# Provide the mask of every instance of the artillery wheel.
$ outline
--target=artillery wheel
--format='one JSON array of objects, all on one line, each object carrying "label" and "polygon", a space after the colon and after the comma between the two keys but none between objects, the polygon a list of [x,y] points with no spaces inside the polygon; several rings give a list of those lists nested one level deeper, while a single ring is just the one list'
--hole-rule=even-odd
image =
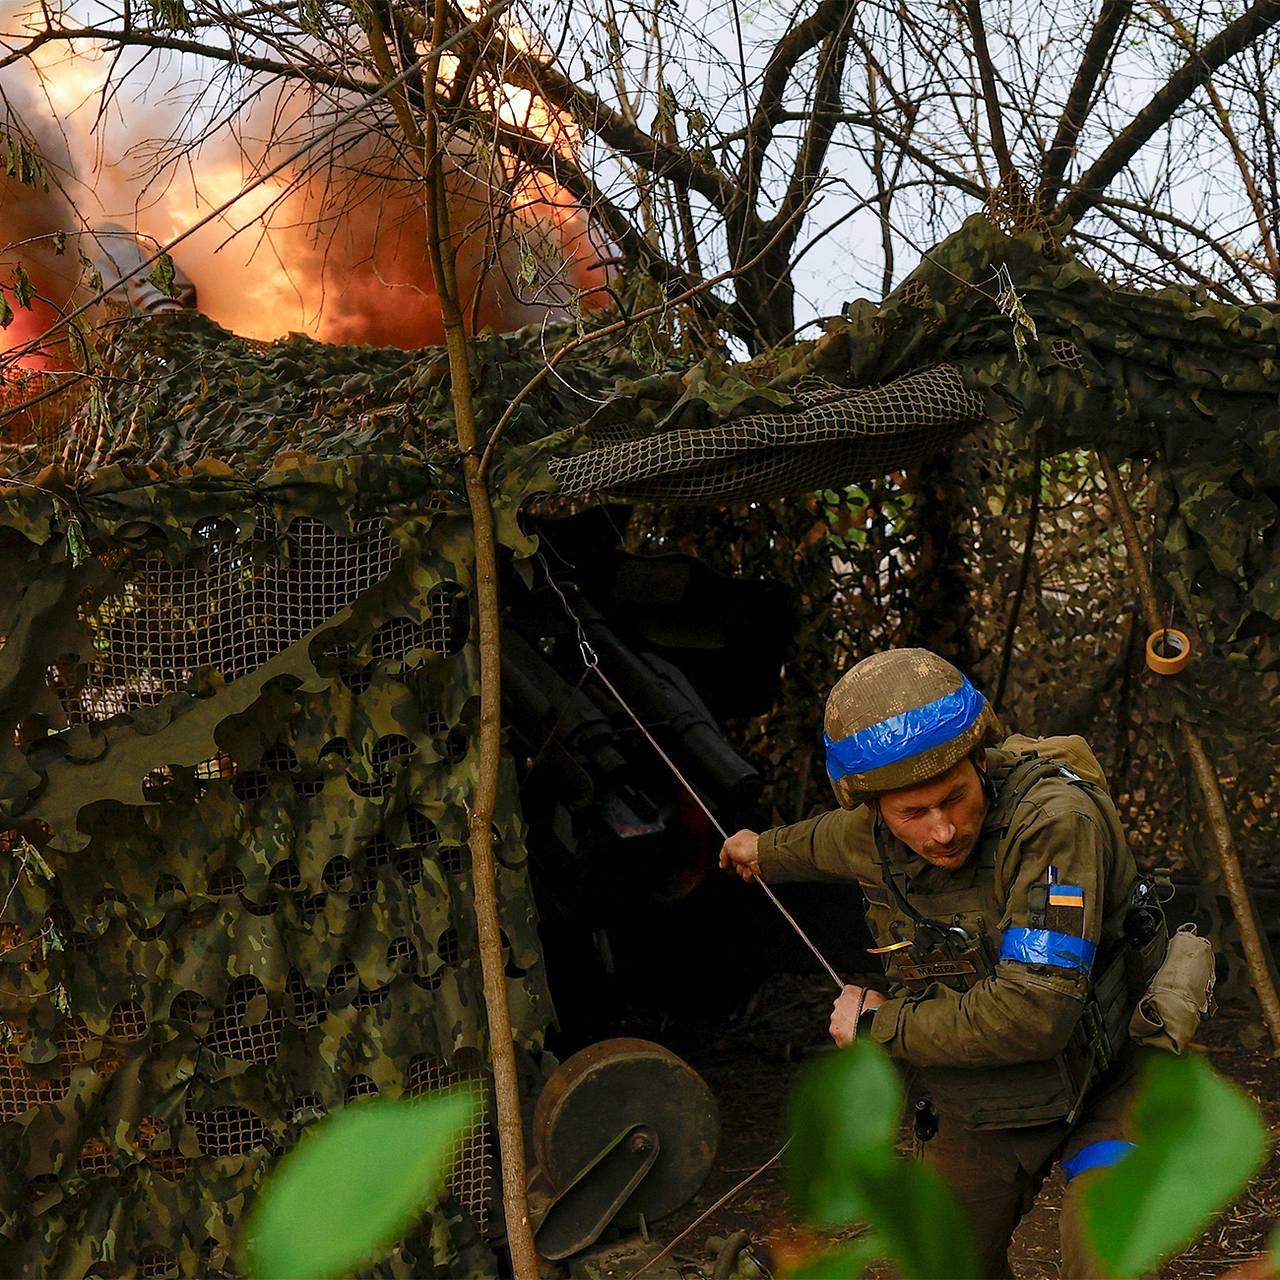
[{"label": "artillery wheel", "polygon": [[539,1097],[533,1119],[533,1147],[539,1165],[557,1190],[565,1187],[605,1144],[630,1124],[647,1124],[658,1132],[660,1147],[654,1166],[614,1220],[623,1227],[636,1227],[642,1214],[648,1222],[672,1212],[696,1193],[712,1167],[718,1146],[720,1128],[717,1102],[704,1080],[681,1058],[658,1044],[635,1038],[616,1038],[594,1044],[569,1058],[550,1076]]}]

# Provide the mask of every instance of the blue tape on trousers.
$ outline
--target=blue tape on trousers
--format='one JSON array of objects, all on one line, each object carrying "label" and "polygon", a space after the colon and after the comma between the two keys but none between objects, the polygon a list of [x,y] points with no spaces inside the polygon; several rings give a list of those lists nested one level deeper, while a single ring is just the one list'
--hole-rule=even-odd
[{"label": "blue tape on trousers", "polygon": [[1088,939],[1055,931],[1024,928],[1011,928],[1004,933],[999,958],[1027,964],[1044,964],[1090,972],[1096,953],[1096,944]]},{"label": "blue tape on trousers", "polygon": [[1104,1140],[1088,1145],[1068,1160],[1061,1163],[1068,1182],[1087,1170],[1098,1167],[1109,1167],[1115,1165],[1135,1147],[1133,1143],[1120,1140]]}]

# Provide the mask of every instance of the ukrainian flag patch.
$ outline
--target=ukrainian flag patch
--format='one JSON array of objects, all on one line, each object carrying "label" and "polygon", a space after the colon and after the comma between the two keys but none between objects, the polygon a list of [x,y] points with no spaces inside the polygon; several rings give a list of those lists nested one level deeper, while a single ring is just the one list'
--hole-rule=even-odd
[{"label": "ukrainian flag patch", "polygon": [[1063,884],[1054,884],[1049,888],[1048,906],[1084,908],[1084,891],[1082,886]]}]

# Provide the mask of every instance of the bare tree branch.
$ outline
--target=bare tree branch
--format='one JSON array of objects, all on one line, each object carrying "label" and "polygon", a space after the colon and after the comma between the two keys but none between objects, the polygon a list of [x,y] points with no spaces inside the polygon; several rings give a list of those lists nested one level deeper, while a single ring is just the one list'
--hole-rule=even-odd
[{"label": "bare tree branch", "polygon": [[[765,226],[763,234],[770,236],[791,219],[795,211],[807,203],[819,180],[835,125],[835,118],[841,108],[841,88],[848,51],[848,41],[841,27],[831,32],[823,42],[811,113],[805,137],[798,152],[788,186],[775,215]],[[796,226],[786,247],[789,251],[800,228]]]},{"label": "bare tree branch", "polygon": [[1045,156],[1039,187],[1039,204],[1042,212],[1047,211],[1056,199],[1092,102],[1099,80],[1132,9],[1132,0],[1103,0],[1101,12],[1092,29],[1060,118],[1052,144]]},{"label": "bare tree branch", "polygon": [[25,45],[0,58],[0,69],[29,58],[39,49],[48,43],[93,42],[102,43],[107,49],[131,47],[190,54],[230,64],[248,71],[264,73],[284,79],[302,81],[365,94],[372,94],[380,87],[375,81],[355,80],[327,69],[317,62],[287,63],[247,54],[235,48],[225,48],[195,40],[186,39],[166,31],[141,30],[133,27],[92,27],[50,28],[40,32]]},{"label": "bare tree branch", "polygon": [[1054,218],[1076,221],[1097,202],[1109,184],[1156,133],[1213,73],[1260,36],[1280,22],[1280,0],[1258,0],[1210,41],[1202,50],[1188,58],[1129,125],[1116,136],[1085,174],[1076,181],[1054,211]]},{"label": "bare tree branch", "polygon": [[[580,126],[656,176],[677,181],[700,194],[723,212],[737,200],[738,187],[715,168],[699,162],[682,148],[670,144],[642,130],[592,92],[508,39],[499,27],[494,29],[493,38],[497,45],[504,76],[512,85],[529,90],[570,115]],[[405,22],[412,30],[415,22],[410,15]]]},{"label": "bare tree branch", "polygon": [[846,26],[854,7],[853,0],[820,0],[817,10],[809,17],[792,28],[775,47],[766,66],[753,115],[746,131],[746,142],[738,170],[738,183],[747,203],[753,205],[759,190],[761,170],[783,104],[786,90],[797,63],[805,54],[828,41],[829,37]]},{"label": "bare tree branch", "polygon": [[983,99],[985,103],[991,144],[1002,183],[1010,193],[1018,179],[1012,160],[1006,136],[993,66],[987,41],[980,0],[965,0],[965,14],[978,66]]}]

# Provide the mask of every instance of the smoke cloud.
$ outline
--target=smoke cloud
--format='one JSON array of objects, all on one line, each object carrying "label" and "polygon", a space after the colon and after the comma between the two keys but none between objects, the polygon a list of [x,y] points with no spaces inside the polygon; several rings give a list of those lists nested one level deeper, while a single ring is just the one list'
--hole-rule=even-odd
[{"label": "smoke cloud", "polygon": [[[47,45],[33,65],[15,64],[5,72],[0,127],[32,137],[49,167],[50,190],[37,191],[0,176],[0,284],[20,262],[48,303],[19,314],[0,342],[10,347],[44,329],[60,308],[88,296],[78,235],[109,221],[140,235],[151,249],[182,232],[325,124],[314,102],[283,91],[267,94],[182,159],[165,143],[200,123],[200,111],[191,109],[192,59],[150,60],[112,95],[102,94],[112,64],[100,51]],[[174,250],[174,259],[195,284],[200,310],[241,335],[268,340],[296,330],[326,341],[414,347],[442,340],[440,314],[428,260],[422,182],[395,154],[393,142],[363,127],[325,143]],[[459,155],[449,177],[451,218],[460,243],[458,278],[477,328],[509,329],[536,320],[604,280],[584,219],[553,185],[525,180],[515,191],[499,160],[484,168],[475,155]],[[526,121],[550,130],[557,122],[526,104]],[[64,254],[55,254],[52,232],[68,232]],[[10,13],[3,26],[13,32],[18,21]]]}]

